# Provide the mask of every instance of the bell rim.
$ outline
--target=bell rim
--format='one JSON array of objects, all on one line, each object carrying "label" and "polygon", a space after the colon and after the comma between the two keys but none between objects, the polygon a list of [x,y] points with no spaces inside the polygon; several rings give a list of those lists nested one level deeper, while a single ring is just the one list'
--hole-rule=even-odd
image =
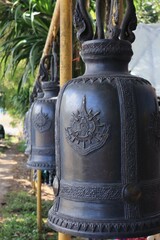
[{"label": "bell rim", "polygon": [[90,44],[95,42],[96,43],[104,43],[111,42],[116,43],[117,42],[118,43],[119,42],[132,46],[132,45],[129,41],[120,39],[115,39],[111,38],[113,39],[96,39],[88,40],[82,43],[82,46]]},{"label": "bell rim", "polygon": [[43,82],[42,83],[42,87],[43,91],[50,90],[59,90],[59,84],[54,82],[55,81],[45,81]]},{"label": "bell rim", "polygon": [[55,168],[55,164],[43,163],[27,162],[27,165],[26,163],[27,168],[38,170],[54,170]]},{"label": "bell rim", "polygon": [[[92,231],[72,229],[75,227],[76,218],[75,217],[72,223],[71,220],[72,218],[68,217],[66,218],[66,216],[62,214],[56,214],[58,213],[52,211],[51,214],[52,214],[51,219],[51,221],[48,216],[47,223],[49,227],[55,231],[60,232],[74,236],[79,237],[93,238],[97,239],[102,238],[102,239],[109,238],[124,238],[145,237],[150,235],[154,235],[160,232],[160,214],[157,218],[157,216],[143,220],[142,219],[137,221],[136,222],[134,218],[133,221],[127,219],[119,222],[115,220],[115,221],[111,220],[106,221],[97,221],[93,220],[91,224],[97,223],[98,222],[97,227],[99,223],[100,224],[104,225],[106,224],[110,225],[110,228],[114,229],[114,225],[119,224],[119,229],[121,229],[121,232],[116,231],[112,232],[108,231],[103,232],[97,231],[98,232]],[[137,225],[139,228],[139,230],[134,232],[128,231],[127,233],[124,229],[124,226],[129,227],[130,230],[133,226],[133,224]],[[68,221],[73,227],[69,228],[68,227],[69,223],[66,223],[67,227],[63,226],[62,227],[62,223],[65,219],[69,220]],[[149,224],[153,227],[148,230],[147,231],[146,225]],[[77,222],[79,221],[80,222],[81,220],[81,224],[85,224],[84,220],[80,219],[77,219]],[[54,217],[56,219],[54,224],[52,221]],[[89,224],[86,227],[87,230],[89,228]],[[49,216],[52,208],[51,208],[49,212]],[[88,223],[87,221],[85,222]],[[130,227],[129,225],[130,222]]]},{"label": "bell rim", "polygon": [[114,59],[124,60],[127,62],[129,62],[130,61],[133,54],[132,47],[131,43],[129,41],[117,39],[97,39],[93,40],[86,41],[82,44],[82,48],[80,53],[84,61],[90,59]]}]

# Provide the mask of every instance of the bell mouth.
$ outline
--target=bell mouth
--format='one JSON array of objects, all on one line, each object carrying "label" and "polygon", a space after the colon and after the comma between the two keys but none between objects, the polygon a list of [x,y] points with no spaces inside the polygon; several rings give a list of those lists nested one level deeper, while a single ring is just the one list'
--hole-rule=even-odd
[{"label": "bell mouth", "polygon": [[130,42],[124,40],[114,39],[103,39],[99,40],[92,40],[84,42],[82,45],[81,55],[84,60],[91,59],[115,59],[124,60],[128,62],[130,61],[133,54],[132,48]]}]

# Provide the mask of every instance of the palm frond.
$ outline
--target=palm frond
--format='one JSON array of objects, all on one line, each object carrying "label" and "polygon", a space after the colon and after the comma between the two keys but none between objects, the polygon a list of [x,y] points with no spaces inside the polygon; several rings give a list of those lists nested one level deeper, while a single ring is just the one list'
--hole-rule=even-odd
[{"label": "palm frond", "polygon": [[[36,69],[39,64],[45,42],[47,36],[51,18],[54,9],[55,1],[51,0],[45,0],[47,1],[39,0],[11,0],[6,1],[0,0],[0,41],[1,59],[4,63],[4,76],[10,70],[14,76],[19,66],[22,62],[24,66],[24,71],[21,77],[23,79],[22,83],[27,81],[28,76],[33,75]],[[10,66],[8,69],[8,65]]]}]

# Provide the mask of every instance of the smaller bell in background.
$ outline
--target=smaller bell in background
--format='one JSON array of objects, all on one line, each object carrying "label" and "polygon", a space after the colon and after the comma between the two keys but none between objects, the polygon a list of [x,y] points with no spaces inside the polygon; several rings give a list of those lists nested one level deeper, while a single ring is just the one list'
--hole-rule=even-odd
[{"label": "smaller bell in background", "polygon": [[23,133],[25,141],[25,147],[26,145],[25,152],[23,152],[27,155],[29,155],[28,146],[29,137],[28,134],[29,128],[28,124],[29,118],[28,119],[29,111],[30,110],[28,110],[25,115],[24,120],[24,122]]},{"label": "smaller bell in background", "polygon": [[[57,74],[57,69],[55,72],[55,64],[57,67],[56,60],[57,62],[57,57],[55,53],[55,49],[56,47],[54,43],[54,50],[53,55],[44,57],[41,64],[41,78],[42,90],[44,94],[43,98],[38,98],[33,104],[30,113],[31,131],[31,153],[27,165],[30,168],[44,170],[49,170],[53,171],[55,168],[55,138],[54,134],[55,130],[55,106],[59,89],[58,79]],[[47,80],[50,78],[49,82]]]},{"label": "smaller bell in background", "polygon": [[44,94],[42,91],[41,85],[39,81],[39,79],[38,79],[35,84],[33,92],[30,98],[30,107],[26,113],[25,116],[24,121],[23,134],[25,139],[26,145],[25,151],[25,155],[29,156],[31,153],[31,112],[33,107],[33,103],[39,98],[41,98],[45,95]]}]

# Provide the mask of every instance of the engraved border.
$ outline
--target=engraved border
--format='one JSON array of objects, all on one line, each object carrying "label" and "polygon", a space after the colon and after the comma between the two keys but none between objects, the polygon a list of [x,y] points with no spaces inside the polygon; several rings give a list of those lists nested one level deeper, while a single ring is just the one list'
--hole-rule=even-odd
[{"label": "engraved border", "polygon": [[126,220],[127,221],[120,221],[111,220],[106,222],[104,221],[86,221],[74,218],[71,217],[67,218],[63,215],[58,213],[58,214],[54,212],[54,208],[52,207],[49,212],[48,217],[48,225],[53,229],[57,231],[68,233],[75,236],[90,237],[99,238],[103,237],[107,238],[107,237],[111,238],[120,237],[130,237],[132,234],[132,237],[137,237],[144,236],[144,231],[146,235],[151,235],[155,233],[160,231],[160,217],[155,216],[149,219],[138,221],[133,222],[131,223]]},{"label": "engraved border", "polygon": [[[137,182],[137,148],[137,131],[136,124],[137,118],[136,113],[135,100],[133,90],[133,86],[132,82],[126,82],[126,79],[124,79],[116,78],[117,89],[118,89],[119,100],[122,104],[120,105],[121,111],[121,140],[121,159],[122,163],[121,164],[122,168],[121,170],[122,184],[126,185],[130,183],[131,182],[136,184]],[[126,202],[124,202],[124,208],[125,218],[128,219],[135,219],[140,217],[140,206],[139,202],[132,204],[130,204]]]},{"label": "engraved border", "polygon": [[121,200],[121,198],[122,184],[111,184],[113,185],[109,184],[102,185],[104,184],[96,184],[98,185],[92,184],[92,187],[86,184],[80,184],[74,183],[74,186],[70,184],[62,183],[61,181],[60,190],[60,197],[71,200],[87,201],[91,201],[93,202],[99,200]]}]

